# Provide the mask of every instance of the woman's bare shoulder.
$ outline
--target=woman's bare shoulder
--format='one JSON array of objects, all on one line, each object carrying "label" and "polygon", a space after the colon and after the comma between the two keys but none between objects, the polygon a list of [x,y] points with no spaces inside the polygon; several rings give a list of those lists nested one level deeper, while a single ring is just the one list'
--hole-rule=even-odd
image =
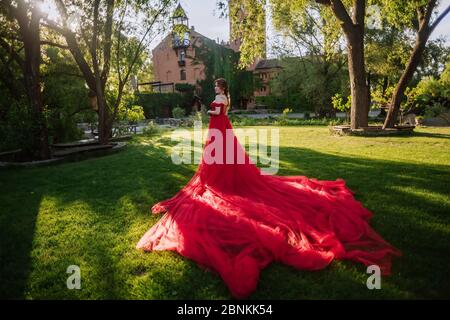
[{"label": "woman's bare shoulder", "polygon": [[224,95],[219,94],[215,96],[217,97],[215,98],[216,102],[221,102],[227,104],[228,102],[227,97]]}]

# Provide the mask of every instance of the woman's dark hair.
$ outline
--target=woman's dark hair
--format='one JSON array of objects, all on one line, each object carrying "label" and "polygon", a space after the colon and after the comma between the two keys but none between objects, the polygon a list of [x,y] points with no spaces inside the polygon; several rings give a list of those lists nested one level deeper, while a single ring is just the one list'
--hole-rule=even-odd
[{"label": "woman's dark hair", "polygon": [[228,103],[225,110],[225,113],[228,113],[227,112],[230,107],[231,100],[230,97],[228,85],[227,81],[223,78],[219,78],[214,81],[214,82],[218,87],[222,88],[226,97],[227,97]]}]

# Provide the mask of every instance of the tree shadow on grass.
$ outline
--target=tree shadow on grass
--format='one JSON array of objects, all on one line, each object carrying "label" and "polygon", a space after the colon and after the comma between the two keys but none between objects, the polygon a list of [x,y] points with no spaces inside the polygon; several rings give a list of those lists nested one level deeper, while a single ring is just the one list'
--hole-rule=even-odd
[{"label": "tree shadow on grass", "polygon": [[[151,145],[134,145],[124,152],[106,157],[44,168],[13,170],[3,174],[1,182],[6,192],[1,196],[7,210],[2,215],[2,279],[1,292],[5,298],[21,298],[27,295],[38,298],[109,298],[210,299],[230,297],[223,282],[216,275],[202,271],[191,261],[173,252],[160,252],[144,253],[134,248],[138,240],[162,216],[150,214],[150,208],[155,203],[175,195],[192,177],[198,165],[174,165],[168,152],[175,143],[165,140],[166,147]],[[365,286],[365,268],[361,265],[348,262],[337,262],[319,272],[305,272],[275,263],[264,270],[254,298],[294,299],[325,298],[448,298],[450,285],[447,275],[449,261],[449,204],[440,202],[440,198],[448,197],[450,167],[446,166],[369,159],[327,154],[308,149],[280,147],[280,156],[283,161],[278,175],[303,175],[323,180],[342,178],[355,193],[355,197],[375,214],[371,224],[387,241],[402,250],[404,256],[393,261],[393,276],[383,279],[383,290],[370,291]],[[79,264],[82,270],[83,290],[67,290],[65,280],[68,276],[65,272],[68,264]],[[51,211],[41,202],[53,200]],[[427,192],[438,198],[426,197]]]},{"label": "tree shadow on grass", "polygon": [[446,139],[450,139],[450,134],[445,134],[435,133],[425,132],[413,131],[412,135],[410,136],[421,137],[439,138]]},{"label": "tree shadow on grass", "polygon": [[0,299],[23,299],[26,286],[26,280],[28,276],[31,265],[31,256],[32,244],[35,233],[36,220],[42,196],[42,191],[34,189],[20,182],[10,180],[11,176],[4,171],[0,171],[0,187],[1,191],[0,196],[1,209],[0,218],[0,275],[1,279],[0,284]]}]

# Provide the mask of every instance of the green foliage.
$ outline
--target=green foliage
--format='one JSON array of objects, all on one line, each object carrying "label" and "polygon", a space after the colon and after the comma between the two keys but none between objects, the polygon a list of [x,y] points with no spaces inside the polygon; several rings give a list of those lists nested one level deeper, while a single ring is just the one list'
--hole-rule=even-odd
[{"label": "green foliage", "polygon": [[161,131],[157,124],[152,120],[147,125],[143,130],[143,135],[146,136],[150,137],[155,135],[159,133]]},{"label": "green foliage", "polygon": [[380,29],[367,29],[365,40],[365,59],[367,68],[372,74],[382,79],[386,77],[391,84],[397,82],[409,58],[410,46],[410,40],[405,32],[388,26]]},{"label": "green foliage", "polygon": [[[313,1],[287,1],[271,0],[272,22],[275,30],[288,37],[296,43],[294,44],[304,47],[307,52],[322,54],[325,60],[332,61],[337,53],[341,51],[339,47],[339,39],[342,33],[339,23],[329,6],[324,6]],[[321,41],[312,41],[309,39],[321,39]]]},{"label": "green foliage", "polygon": [[92,110],[89,104],[87,90],[85,86],[84,78],[76,76],[79,72],[78,67],[70,56],[63,50],[53,47],[46,47],[44,59],[46,63],[42,71],[44,82],[43,99],[47,109],[48,130],[51,143],[56,143],[76,140],[82,138],[82,133],[78,128],[76,124],[78,119],[77,115],[81,113],[88,113]]},{"label": "green foliage", "polygon": [[[241,70],[252,64],[256,57],[265,57],[265,45],[266,41],[265,36],[266,27],[265,20],[265,1],[259,0],[241,0],[239,1],[232,1],[228,3],[229,5],[230,19],[232,22],[232,28],[230,31],[232,40],[239,38],[241,39],[241,44],[240,48],[241,54],[238,62],[238,66]],[[245,18],[241,20],[240,10],[243,9],[245,13]]]},{"label": "green foliage", "polygon": [[208,124],[209,122],[209,117],[206,113],[201,111],[197,111],[194,116],[194,121],[200,121],[204,124]]},{"label": "green foliage", "polygon": [[179,119],[184,117],[185,115],[185,110],[179,107],[175,107],[172,111],[173,117]]},{"label": "green foliage", "polygon": [[426,108],[424,114],[424,118],[430,118],[438,116],[442,114],[443,113],[448,113],[450,112],[448,107],[446,107],[442,104],[438,102],[434,102],[433,105],[430,106]]},{"label": "green foliage", "polygon": [[372,0],[372,3],[376,5],[380,8],[381,15],[385,21],[394,26],[401,29],[404,28],[417,29],[417,12],[420,8],[424,9],[428,5],[429,0]]},{"label": "green foliage", "polygon": [[385,106],[389,105],[392,98],[393,92],[395,88],[394,86],[389,86],[386,88],[384,94],[381,86],[377,86],[377,87],[371,90],[371,100],[375,106]]},{"label": "green foliage", "polygon": [[179,91],[180,92],[194,92],[195,90],[195,86],[188,83],[176,83],[175,86],[175,90]]},{"label": "green foliage", "polygon": [[202,44],[195,47],[195,58],[192,65],[203,63],[205,67],[205,76],[204,80],[197,81],[201,89],[201,98],[204,103],[208,103],[215,99],[214,80],[220,77],[225,78],[228,83],[231,100],[230,109],[234,106],[239,106],[240,97],[250,97],[253,93],[254,83],[253,72],[238,69],[237,67],[239,60],[239,54],[230,49],[224,47],[217,44],[212,40],[207,38],[201,38]]},{"label": "green foliage", "polygon": [[450,62],[448,62],[439,79],[436,79],[432,76],[423,78],[414,88],[408,88],[405,92],[407,100],[403,109],[413,112],[418,115],[423,115],[426,117],[433,117],[444,112],[449,112],[450,104]]},{"label": "green foliage", "polygon": [[346,101],[344,101],[342,94],[338,93],[336,93],[332,98],[332,105],[334,109],[342,112],[346,112],[347,117],[346,118],[346,122],[350,122],[351,99],[351,95],[348,95]]},{"label": "green foliage", "polygon": [[344,119],[337,118],[333,119],[325,118],[307,118],[305,113],[305,118],[291,118],[282,115],[277,117],[271,116],[267,118],[260,119],[256,118],[243,117],[233,114],[229,115],[230,120],[234,126],[305,126],[309,125],[318,126],[325,126],[341,124],[345,123]]},{"label": "green foliage", "polygon": [[121,121],[136,122],[145,119],[145,116],[144,111],[142,106],[134,105],[129,108],[122,106],[119,109],[117,120]]},{"label": "green foliage", "polygon": [[0,151],[5,151],[15,149],[22,149],[24,158],[31,159],[39,158],[39,149],[37,146],[36,136],[37,138],[39,129],[38,120],[35,115],[31,110],[28,103],[25,99],[20,101],[13,101],[3,119],[0,123]]},{"label": "green foliage", "polygon": [[[331,102],[331,98],[336,92],[347,92],[348,75],[346,70],[338,60],[333,62],[315,58],[310,55],[305,57],[284,57],[279,61],[282,67],[277,76],[270,81],[271,93],[279,98],[274,100],[278,106],[278,110],[288,105],[297,111],[314,111],[315,113],[323,115],[330,112],[332,107]],[[264,104],[274,106],[273,102],[266,101]]]},{"label": "green foliage", "polygon": [[290,108],[286,108],[282,110],[282,115],[278,117],[276,122],[277,122],[278,125],[285,125],[289,123],[289,119],[288,115],[294,111]]},{"label": "green foliage", "polygon": [[255,97],[255,101],[257,105],[261,105],[265,106],[270,110],[282,111],[284,107],[288,105],[292,106],[292,109],[296,111],[313,111],[311,104],[308,103],[308,99],[301,93],[291,93],[283,95],[277,95],[259,96]]},{"label": "green foliage", "polygon": [[292,113],[293,110],[290,108],[285,108],[283,111],[282,115],[285,117],[286,117],[291,113]]},{"label": "green foliage", "polygon": [[191,101],[188,100],[185,95],[178,93],[136,93],[136,104],[137,104],[143,107],[145,118],[149,119],[157,117],[169,117],[171,112],[172,108],[176,106],[181,106],[185,107],[190,104]]}]

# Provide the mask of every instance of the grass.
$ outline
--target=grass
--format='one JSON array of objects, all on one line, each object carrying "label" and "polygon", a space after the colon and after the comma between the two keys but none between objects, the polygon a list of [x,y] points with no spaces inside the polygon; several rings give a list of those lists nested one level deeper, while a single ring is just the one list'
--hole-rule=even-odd
[{"label": "grass", "polygon": [[[173,145],[167,132],[149,138],[137,135],[125,151],[109,156],[45,167],[0,170],[0,277],[0,298],[50,299],[230,299],[230,294],[220,278],[199,268],[195,263],[171,251],[145,253],[135,249],[136,242],[162,216],[149,214],[151,205],[174,194],[194,175],[197,165],[174,165],[169,155]],[[418,128],[412,137],[347,137],[330,136],[325,126],[280,127],[280,175],[301,175],[330,180],[344,178],[359,200],[374,213],[372,225],[383,237],[401,250],[404,256],[394,261],[392,277],[382,278],[382,290],[367,290],[365,266],[345,261],[334,262],[325,270],[309,272],[274,263],[262,271],[257,291],[249,298],[258,299],[331,299],[340,298],[395,299],[450,298],[450,198],[450,128]],[[66,286],[68,265],[79,265],[81,270],[81,290],[69,290]]]}]

